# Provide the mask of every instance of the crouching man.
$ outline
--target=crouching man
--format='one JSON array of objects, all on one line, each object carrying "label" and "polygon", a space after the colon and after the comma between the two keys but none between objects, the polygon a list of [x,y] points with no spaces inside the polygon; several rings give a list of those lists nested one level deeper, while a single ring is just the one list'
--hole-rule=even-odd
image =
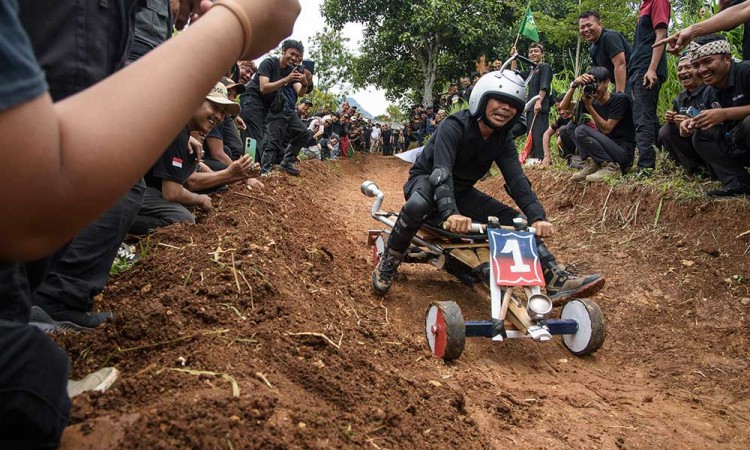
[{"label": "crouching man", "polygon": [[538,247],[549,297],[557,303],[576,297],[586,297],[599,292],[606,280],[599,274],[578,277],[560,267],[541,239],[554,235],[554,226],[546,220],[546,215],[520,165],[510,131],[523,112],[526,98],[526,89],[521,78],[510,71],[488,73],[479,80],[471,93],[468,110],[456,112],[442,121],[411,169],[404,190],[406,200],[390,236],[384,254],[372,275],[372,285],[377,294],[384,295],[389,289],[398,266],[410,246],[411,239],[425,222],[443,222],[448,232],[469,233],[472,221],[486,222],[488,216],[497,216],[501,224],[511,226],[513,219],[520,216],[519,212],[473,187],[489,170],[493,162],[500,168],[510,195],[536,230]]},{"label": "crouching man", "polygon": [[204,136],[227,116],[239,114],[239,104],[228,99],[226,87],[221,83],[217,83],[197,110],[193,114],[188,124],[180,133],[144,177],[147,186],[143,204],[130,231],[134,234],[145,234],[154,229],[180,222],[195,223],[195,218],[188,208],[197,207],[204,211],[212,209],[211,199],[208,195],[195,193],[219,186],[248,179],[253,171],[253,163],[249,156],[245,155],[230,164],[226,169],[214,172],[202,163],[199,165],[199,153],[190,149],[189,142],[191,131]]},{"label": "crouching man", "polygon": [[750,195],[750,176],[746,168],[750,166],[750,61],[734,62],[731,57],[730,44],[725,38],[717,35],[709,35],[695,39],[689,50],[689,54],[691,62],[706,86],[703,102],[708,109],[701,111],[696,117],[685,120],[680,124],[680,132],[682,136],[691,136],[694,149],[722,183],[722,188],[706,193],[712,197],[727,197],[745,195]]}]

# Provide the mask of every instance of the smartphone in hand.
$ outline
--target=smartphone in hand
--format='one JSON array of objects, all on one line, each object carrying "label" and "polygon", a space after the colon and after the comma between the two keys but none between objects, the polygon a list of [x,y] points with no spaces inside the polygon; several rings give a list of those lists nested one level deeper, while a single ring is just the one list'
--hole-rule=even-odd
[{"label": "smartphone in hand", "polygon": [[255,160],[257,148],[257,142],[255,139],[251,138],[246,138],[245,147],[245,154],[246,154],[250,156],[252,160]]}]

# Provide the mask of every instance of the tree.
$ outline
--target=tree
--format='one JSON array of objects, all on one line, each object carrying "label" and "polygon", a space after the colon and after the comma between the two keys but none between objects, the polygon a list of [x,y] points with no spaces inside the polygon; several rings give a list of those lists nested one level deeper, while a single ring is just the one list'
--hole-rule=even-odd
[{"label": "tree", "polygon": [[483,53],[496,47],[499,40],[509,41],[516,1],[502,2],[495,0],[419,0],[407,2],[396,0],[325,0],[322,10],[327,22],[336,29],[348,22],[359,22],[365,25],[362,53],[354,62],[354,86],[362,86],[370,83],[385,89],[389,98],[396,99],[403,96],[409,90],[420,92],[422,104],[432,104],[435,82],[443,82],[457,73],[467,74],[474,67],[467,67]]},{"label": "tree", "polygon": [[389,104],[386,109],[386,114],[390,117],[392,121],[397,122],[402,122],[406,121],[408,116],[395,104]]},{"label": "tree", "polygon": [[308,99],[313,102],[313,107],[314,111],[321,111],[327,107],[333,110],[337,110],[342,98],[332,93],[320,90],[316,87],[312,92],[306,94],[303,98]]},{"label": "tree", "polygon": [[353,56],[347,47],[348,38],[343,37],[340,30],[326,27],[322,32],[317,32],[311,40],[309,55],[311,59],[315,61],[315,74],[317,78],[317,88],[327,93],[335,86],[339,94],[347,94],[346,83],[353,79],[351,69]]}]

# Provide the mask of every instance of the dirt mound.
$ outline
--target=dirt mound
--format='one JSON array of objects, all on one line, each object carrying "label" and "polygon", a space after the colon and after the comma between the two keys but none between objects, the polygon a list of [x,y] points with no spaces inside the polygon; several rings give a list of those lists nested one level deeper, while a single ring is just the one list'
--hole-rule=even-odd
[{"label": "dirt mound", "polygon": [[[146,260],[112,280],[97,308],[115,310],[119,319],[94,333],[60,337],[77,377],[105,365],[117,365],[123,376],[108,393],[84,395],[74,400],[73,423],[64,440],[68,448],[504,448],[513,443],[538,447],[744,447],[749,437],[747,299],[750,295],[750,236],[736,237],[748,228],[749,208],[745,202],[676,202],[649,188],[571,185],[556,171],[532,170],[528,174],[561,234],[548,243],[560,260],[584,270],[600,270],[608,276],[608,286],[597,297],[608,325],[606,345],[593,357],[573,358],[561,345],[516,341],[499,344],[469,339],[464,357],[449,365],[430,357],[423,341],[423,311],[431,300],[457,299],[469,318],[487,318],[487,304],[447,275],[422,267],[403,267],[401,279],[384,300],[370,294],[370,252],[365,245],[366,230],[378,226],[368,215],[370,201],[357,191],[364,178],[375,179],[386,194],[385,208],[399,210],[407,166],[397,159],[366,156],[338,163],[304,162],[302,177],[271,176],[263,190],[248,191],[235,186],[215,200],[216,210],[195,226],[178,225],[155,233],[147,242]],[[482,189],[506,200],[499,177],[481,184]]]}]

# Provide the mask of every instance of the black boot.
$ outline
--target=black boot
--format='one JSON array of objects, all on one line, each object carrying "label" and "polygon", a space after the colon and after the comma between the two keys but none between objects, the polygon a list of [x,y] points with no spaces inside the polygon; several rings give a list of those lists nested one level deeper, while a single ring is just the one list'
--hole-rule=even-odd
[{"label": "black boot", "polygon": [[569,271],[563,266],[557,263],[556,259],[549,251],[544,243],[539,239],[537,239],[537,245],[543,269],[543,274],[545,279],[547,294],[556,306],[564,303],[574,298],[587,298],[599,292],[603,287],[607,280],[598,273],[580,276]]},{"label": "black boot", "polygon": [[390,288],[398,267],[402,260],[404,255],[395,251],[390,250],[386,248],[376,268],[372,274],[372,285],[375,292],[379,295],[385,295]]}]

